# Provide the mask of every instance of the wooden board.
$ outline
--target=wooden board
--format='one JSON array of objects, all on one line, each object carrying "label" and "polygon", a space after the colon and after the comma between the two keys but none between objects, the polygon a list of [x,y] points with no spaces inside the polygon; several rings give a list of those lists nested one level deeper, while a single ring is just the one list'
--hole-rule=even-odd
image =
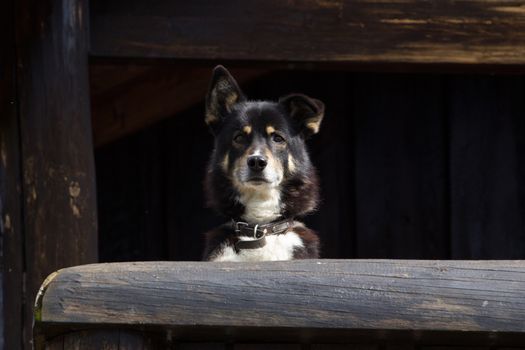
[{"label": "wooden board", "polygon": [[307,260],[287,262],[248,263],[164,262],[104,264],[80,266],[61,270],[45,287],[45,291],[39,300],[38,326],[66,327],[70,325],[96,325],[145,326],[175,329],[186,326],[230,329],[230,335],[236,328],[287,330],[356,330],[363,331],[382,330],[420,332],[420,336],[428,332],[448,332],[457,336],[466,336],[470,333],[478,334],[477,339],[484,344],[497,344],[505,341],[505,334],[511,333],[525,341],[525,261],[428,261],[406,260]]},{"label": "wooden board", "polygon": [[24,259],[25,273],[25,292],[22,296],[25,302],[24,331],[26,349],[31,348],[31,335],[33,312],[33,302],[40,284],[47,275],[58,268],[97,261],[97,226],[94,166],[88,89],[87,24],[87,1],[20,0],[15,3],[16,36],[17,46],[17,81],[19,105],[21,159],[20,163],[23,207],[24,249],[16,253]]},{"label": "wooden board", "polygon": [[91,52],[93,56],[114,57],[163,57],[167,58],[306,61],[380,63],[435,63],[519,65],[525,63],[525,20],[523,2],[518,0],[409,1],[372,0],[294,1],[264,0],[211,2],[206,0],[188,1],[159,0],[152,2],[116,0],[97,0],[91,2]]}]

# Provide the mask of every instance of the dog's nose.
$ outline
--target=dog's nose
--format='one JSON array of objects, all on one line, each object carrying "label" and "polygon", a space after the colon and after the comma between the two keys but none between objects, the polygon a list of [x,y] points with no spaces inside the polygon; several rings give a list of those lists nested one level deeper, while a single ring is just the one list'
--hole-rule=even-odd
[{"label": "dog's nose", "polygon": [[267,165],[267,160],[263,157],[259,155],[254,155],[256,156],[252,156],[248,157],[247,162],[248,167],[252,170],[257,171],[262,171]]}]

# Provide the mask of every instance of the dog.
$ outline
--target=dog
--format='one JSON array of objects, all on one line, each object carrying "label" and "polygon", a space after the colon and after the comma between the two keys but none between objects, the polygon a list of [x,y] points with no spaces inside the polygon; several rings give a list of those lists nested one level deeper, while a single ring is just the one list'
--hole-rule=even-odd
[{"label": "dog", "polygon": [[307,152],[305,140],[318,132],[324,115],[324,104],[320,101],[302,94],[292,94],[282,97],[276,102],[247,100],[232,75],[222,66],[214,68],[205,103],[205,121],[214,136],[214,148],[209,161],[205,178],[204,187],[208,206],[232,221],[205,234],[206,245],[203,259],[209,261],[266,261],[319,258],[319,239],[316,233],[295,219],[313,212],[317,207],[319,199],[318,176]]}]

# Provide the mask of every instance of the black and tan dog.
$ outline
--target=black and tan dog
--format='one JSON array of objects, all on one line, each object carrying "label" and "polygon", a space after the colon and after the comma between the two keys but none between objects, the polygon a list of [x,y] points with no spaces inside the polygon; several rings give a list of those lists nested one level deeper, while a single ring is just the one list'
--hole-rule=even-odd
[{"label": "black and tan dog", "polygon": [[298,93],[282,97],[278,102],[260,101],[247,101],[234,79],[224,67],[219,66],[214,69],[211,83],[206,100],[206,122],[215,137],[215,146],[209,162],[205,184],[208,204],[222,215],[231,218],[230,222],[207,233],[204,259],[212,261],[254,261],[317,258],[319,254],[319,241],[317,235],[295,219],[315,210],[319,198],[318,178],[306,150],[305,139],[318,132],[324,112],[324,104],[320,101]]}]

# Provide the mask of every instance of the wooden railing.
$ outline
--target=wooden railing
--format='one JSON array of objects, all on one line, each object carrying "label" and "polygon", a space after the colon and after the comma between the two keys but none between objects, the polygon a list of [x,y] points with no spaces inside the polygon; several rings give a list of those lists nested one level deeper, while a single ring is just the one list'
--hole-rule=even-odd
[{"label": "wooden railing", "polygon": [[218,349],[237,344],[265,344],[272,349],[275,343],[287,344],[285,348],[323,348],[330,349],[333,344],[368,344],[371,348],[394,344],[408,344],[420,346],[448,346],[463,345],[492,347],[525,346],[525,261],[418,261],[396,260],[309,260],[286,262],[245,263],[157,262],[101,264],[80,266],[61,270],[51,275],[43,285],[36,302],[35,339],[37,349],[99,349],[105,346],[109,349],[152,349],[176,347],[183,343],[215,343]]}]

